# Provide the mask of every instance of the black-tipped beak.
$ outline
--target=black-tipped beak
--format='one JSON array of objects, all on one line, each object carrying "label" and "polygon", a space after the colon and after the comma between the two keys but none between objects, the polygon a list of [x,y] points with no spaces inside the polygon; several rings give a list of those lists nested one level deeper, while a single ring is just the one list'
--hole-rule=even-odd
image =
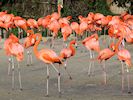
[{"label": "black-tipped beak", "polygon": [[78,48],[78,44],[76,43],[75,42],[75,47]]}]

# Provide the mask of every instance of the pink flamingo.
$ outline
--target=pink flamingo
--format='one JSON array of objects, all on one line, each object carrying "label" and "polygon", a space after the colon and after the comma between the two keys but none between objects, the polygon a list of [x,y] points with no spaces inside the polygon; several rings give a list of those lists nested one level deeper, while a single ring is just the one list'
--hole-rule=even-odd
[{"label": "pink flamingo", "polygon": [[[27,30],[27,36],[25,40],[24,41],[24,45],[23,43],[24,47],[25,48],[27,49],[31,47],[35,44],[35,36],[33,30]],[[28,59],[27,57],[27,66],[32,65],[32,53],[29,49],[27,52]]]},{"label": "pink flamingo", "polygon": [[40,33],[36,33],[35,35],[36,39],[38,36],[38,39],[35,43],[34,47],[33,48],[34,53],[37,58],[42,61],[47,65],[47,90],[46,96],[50,95],[49,94],[49,90],[48,92],[49,88],[48,90],[49,86],[49,66],[48,65],[52,65],[52,66],[58,74],[58,92],[61,93],[60,84],[60,79],[61,75],[59,71],[54,65],[54,63],[63,64],[63,63],[60,56],[57,55],[53,50],[49,49],[43,49],[39,51],[38,52],[37,48],[42,38],[42,35]]},{"label": "pink flamingo", "polygon": [[[19,42],[14,42],[14,39],[13,41],[9,40],[8,44],[7,44],[5,49],[6,51],[6,53],[7,51],[9,55],[16,57],[16,58],[18,62],[18,74],[19,80],[20,90],[22,90],[21,76],[19,62],[23,60],[23,54],[24,50],[23,46],[18,43]],[[14,63],[12,63],[12,88],[13,90],[15,85],[14,84],[15,77],[14,70]],[[7,43],[6,41],[5,45]]]},{"label": "pink flamingo", "polygon": [[[73,46],[73,45],[77,46],[75,39],[74,41],[73,39],[70,43],[68,48],[65,48],[61,50],[60,55],[61,59],[65,59],[65,64],[64,65],[66,70],[67,63],[67,59],[68,59],[75,55],[76,50],[75,49]],[[69,76],[71,75],[67,72],[69,75]],[[70,78],[71,78],[71,77],[70,76]]]},{"label": "pink flamingo", "polygon": [[[94,51],[99,52],[100,51],[100,47],[98,39],[98,37],[97,33],[94,34],[86,38],[82,41],[82,44],[89,50],[90,54],[90,59],[94,58],[94,54],[91,52]],[[90,77],[91,72],[92,62],[91,60],[90,63],[88,70],[88,74]],[[94,61],[93,64],[94,66]]]}]

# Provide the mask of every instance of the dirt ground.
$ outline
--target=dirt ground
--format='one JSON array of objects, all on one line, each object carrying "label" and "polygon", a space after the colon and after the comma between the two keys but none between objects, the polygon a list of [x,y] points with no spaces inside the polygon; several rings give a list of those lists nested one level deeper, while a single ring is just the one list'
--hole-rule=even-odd
[{"label": "dirt ground", "polygon": [[[125,79],[125,90],[123,94],[121,91],[121,63],[118,61],[116,56],[115,56],[107,61],[106,60],[107,80],[107,86],[103,85],[103,76],[101,66],[102,64],[99,63],[95,61],[94,66],[92,69],[93,74],[89,77],[87,74],[87,72],[89,64],[89,51],[88,51],[81,45],[80,44],[76,50],[76,55],[73,57],[69,59],[67,67],[68,70],[71,74],[73,79],[71,80],[70,81],[66,73],[63,68],[60,68],[61,74],[61,88],[62,94],[60,97],[57,88],[57,74],[54,69],[50,66],[50,71],[49,92],[50,96],[49,97],[45,97],[46,91],[46,65],[42,62],[37,59],[36,58],[33,53],[33,66],[26,66],[26,57],[27,59],[26,51],[28,50],[25,50],[25,54],[24,59],[20,64],[21,68],[23,91],[19,91],[18,77],[17,68],[15,71],[15,90],[11,91],[11,76],[7,76],[8,62],[8,58],[5,54],[4,50],[0,48],[0,100],[133,100],[133,71],[131,67],[130,72],[131,93],[132,91],[131,95],[127,93],[127,82]],[[59,54],[59,52],[61,49],[62,45],[62,41],[60,40],[56,40],[55,46],[54,50]],[[49,43],[45,43],[44,45],[43,41],[39,46],[39,49],[45,48],[49,48]],[[132,45],[126,45],[126,47],[130,52],[133,58],[133,50]],[[1,48],[3,45],[4,41],[3,39],[0,43]],[[100,37],[100,40],[103,40],[103,37]],[[105,45],[102,45],[101,48],[104,48]],[[58,67],[59,69],[58,64],[54,64]],[[95,56],[97,55],[95,52]],[[16,66],[16,61],[15,64]]]}]

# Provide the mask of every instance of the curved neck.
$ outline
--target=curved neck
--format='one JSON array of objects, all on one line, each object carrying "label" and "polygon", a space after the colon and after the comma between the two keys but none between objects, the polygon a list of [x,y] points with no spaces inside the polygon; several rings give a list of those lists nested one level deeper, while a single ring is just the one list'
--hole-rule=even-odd
[{"label": "curved neck", "polygon": [[37,48],[42,38],[41,34],[40,33],[36,33],[38,34],[35,34],[35,39],[38,35],[38,40],[36,41],[34,46],[33,49],[35,55],[38,56],[38,52]]},{"label": "curved neck", "polygon": [[71,49],[72,53],[73,56],[75,53],[75,48],[73,47],[73,43],[70,43],[69,48]]},{"label": "curved neck", "polygon": [[115,46],[115,52],[116,54],[119,50],[119,46],[121,43],[123,39],[123,37],[120,37],[118,41]]},{"label": "curved neck", "polygon": [[61,5],[58,5],[58,13],[60,17],[61,15]]}]

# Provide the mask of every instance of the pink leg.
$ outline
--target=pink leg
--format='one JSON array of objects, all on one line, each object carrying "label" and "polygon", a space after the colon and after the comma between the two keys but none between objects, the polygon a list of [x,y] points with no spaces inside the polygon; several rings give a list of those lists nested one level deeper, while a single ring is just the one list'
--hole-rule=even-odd
[{"label": "pink leg", "polygon": [[104,85],[108,84],[107,83],[107,77],[105,64],[105,59],[103,62],[103,71],[104,81]]},{"label": "pink leg", "polygon": [[10,72],[12,64],[12,58],[10,56],[8,59],[9,64],[8,69],[8,75],[10,75]]},{"label": "pink leg", "polygon": [[49,96],[49,90],[48,92],[49,88],[49,66],[47,64],[47,89],[46,96]]},{"label": "pink leg", "polygon": [[[88,72],[88,76],[92,75],[91,74],[92,61],[91,60],[89,65]],[[92,52],[93,51],[89,50],[90,54],[90,59],[92,59]]]},{"label": "pink leg", "polygon": [[18,76],[20,88],[21,92],[22,90],[22,84],[21,79],[20,66],[18,61]]},{"label": "pink leg", "polygon": [[64,66],[64,68],[67,73],[69,77],[69,79],[73,80],[72,79],[72,78],[69,72],[68,71],[66,65],[67,67],[67,61],[66,59]]},{"label": "pink leg", "polygon": [[60,85],[61,81],[60,83],[61,75],[59,71],[54,65],[54,64],[51,63],[52,66],[58,74],[58,90],[59,94],[61,94],[61,90]]},{"label": "pink leg", "polygon": [[122,93],[124,90],[124,69],[123,62],[121,60],[122,68],[122,77],[120,78],[122,78],[121,82],[122,86]]},{"label": "pink leg", "polygon": [[128,93],[131,93],[130,88],[130,78],[128,66],[126,64],[127,71],[126,69],[127,73],[127,77],[128,87]]}]

